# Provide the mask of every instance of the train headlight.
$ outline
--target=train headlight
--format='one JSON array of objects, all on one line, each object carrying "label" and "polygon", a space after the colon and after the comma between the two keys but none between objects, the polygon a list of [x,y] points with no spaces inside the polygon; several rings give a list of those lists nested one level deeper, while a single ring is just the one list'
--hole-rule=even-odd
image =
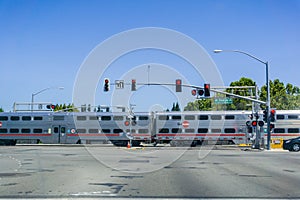
[{"label": "train headlight", "polygon": [[288,140],[285,142],[286,144],[291,142],[291,140]]}]

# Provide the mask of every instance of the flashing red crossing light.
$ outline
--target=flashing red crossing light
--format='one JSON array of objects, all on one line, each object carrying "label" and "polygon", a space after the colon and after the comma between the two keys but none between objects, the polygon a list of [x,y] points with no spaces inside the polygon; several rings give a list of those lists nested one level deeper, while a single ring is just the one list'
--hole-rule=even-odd
[{"label": "flashing red crossing light", "polygon": [[257,121],[252,121],[252,126],[257,126]]}]

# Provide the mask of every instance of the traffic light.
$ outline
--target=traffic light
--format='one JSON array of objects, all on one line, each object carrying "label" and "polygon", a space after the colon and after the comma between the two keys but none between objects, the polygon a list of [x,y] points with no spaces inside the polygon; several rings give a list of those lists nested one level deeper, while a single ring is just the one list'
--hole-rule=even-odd
[{"label": "traffic light", "polygon": [[276,110],[274,109],[273,108],[270,112],[270,122],[275,122],[275,120]]},{"label": "traffic light", "polygon": [[266,122],[267,122],[267,110],[264,110],[263,113],[263,121]]},{"label": "traffic light", "polygon": [[198,95],[201,96],[204,94],[204,90],[200,89],[198,91]]},{"label": "traffic light", "polygon": [[192,95],[195,96],[196,96],[197,92],[196,88],[195,90],[194,88],[191,92]]},{"label": "traffic light", "polygon": [[131,90],[132,91],[136,91],[136,79],[132,79]]},{"label": "traffic light", "polygon": [[56,107],[55,105],[51,104],[50,104],[45,107],[48,109],[54,110]]},{"label": "traffic light", "polygon": [[210,84],[204,84],[204,96],[206,97],[210,97]]},{"label": "traffic light", "polygon": [[275,124],[274,123],[270,123],[270,130],[271,132],[273,128],[274,129],[275,128]]},{"label": "traffic light", "polygon": [[257,121],[252,121],[252,126],[255,127],[257,126]]},{"label": "traffic light", "polygon": [[182,92],[182,80],[180,79],[176,79],[176,92]]},{"label": "traffic light", "polygon": [[109,80],[107,77],[104,81],[104,92],[108,92],[110,88],[109,85]]}]

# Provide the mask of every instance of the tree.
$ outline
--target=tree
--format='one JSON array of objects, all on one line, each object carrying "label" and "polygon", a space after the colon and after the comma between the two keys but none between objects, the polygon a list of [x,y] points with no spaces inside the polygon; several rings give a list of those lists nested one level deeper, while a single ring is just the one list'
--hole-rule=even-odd
[{"label": "tree", "polygon": [[[270,80],[270,96],[271,100],[270,104],[271,108],[275,108],[281,110],[285,110],[300,109],[300,91],[299,87],[293,86],[293,85],[289,83],[285,86],[283,82],[279,82],[281,81],[278,79],[276,79],[273,81]],[[261,87],[260,96],[260,100],[265,101],[266,101],[267,92],[266,90],[266,86]],[[262,105],[263,110],[265,107],[265,105]]]},{"label": "tree", "polygon": [[[252,106],[252,102],[248,100],[238,98],[234,98],[233,101],[233,103],[226,106],[226,109],[229,110],[251,110]],[[244,77],[241,77],[239,81],[231,82],[230,86],[234,87],[235,86],[256,86],[256,84],[252,79]],[[242,96],[252,96],[255,94],[255,90],[244,89],[240,89],[239,88],[235,89],[228,89],[226,90],[227,92]]]},{"label": "tree", "polygon": [[205,111],[212,110],[211,101],[211,99],[199,99],[193,102],[189,102],[186,107],[185,105],[184,111]]},{"label": "tree", "polygon": [[171,110],[172,111],[180,111],[180,108],[178,102],[175,104],[174,102]]},{"label": "tree", "polygon": [[0,111],[0,112],[4,112],[3,108],[1,106]]}]

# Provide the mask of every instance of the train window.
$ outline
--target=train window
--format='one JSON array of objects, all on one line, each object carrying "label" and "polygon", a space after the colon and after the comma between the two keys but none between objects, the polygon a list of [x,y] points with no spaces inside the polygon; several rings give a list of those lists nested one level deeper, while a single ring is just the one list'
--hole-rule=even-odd
[{"label": "train window", "polygon": [[125,132],[121,129],[113,129],[113,133],[120,133]]},{"label": "train window", "polygon": [[0,128],[0,133],[7,133],[7,129],[3,128]]},{"label": "train window", "polygon": [[171,132],[172,130],[172,133],[181,133],[182,131],[182,129],[178,128],[172,128]]},{"label": "train window", "polygon": [[136,130],[135,129],[131,129],[130,131],[130,129],[126,129],[126,133],[136,133]]},{"label": "train window", "polygon": [[298,115],[288,115],[288,119],[298,119]]},{"label": "train window", "polygon": [[20,119],[20,117],[18,116],[12,116],[11,115],[10,120],[15,121],[21,120]]},{"label": "train window", "polygon": [[22,120],[25,121],[31,121],[31,116],[22,116]]},{"label": "train window", "polygon": [[8,117],[6,116],[0,116],[0,121],[7,121],[8,119]]},{"label": "train window", "polygon": [[191,129],[185,129],[185,133],[195,133],[195,129],[189,128]]},{"label": "train window", "polygon": [[34,120],[43,120],[43,117],[41,116],[36,116],[35,115]]},{"label": "train window", "polygon": [[37,129],[33,129],[33,133],[43,133],[43,130],[41,129],[35,128]]},{"label": "train window", "polygon": [[99,133],[98,129],[89,129],[89,133]]},{"label": "train window", "polygon": [[89,120],[98,120],[98,117],[96,116],[91,116],[90,115]]},{"label": "train window", "polygon": [[224,131],[226,133],[235,133],[237,131],[233,128],[225,128]]},{"label": "train window", "polygon": [[163,129],[159,129],[159,133],[169,133],[169,129],[167,128],[161,128]]},{"label": "train window", "polygon": [[276,115],[276,119],[279,120],[283,120],[285,118],[284,115]]},{"label": "train window", "polygon": [[147,129],[138,129],[138,132],[142,134],[150,133],[149,132],[149,130]]},{"label": "train window", "polygon": [[201,120],[208,120],[208,115],[199,115],[198,119]]},{"label": "train window", "polygon": [[179,115],[175,115],[171,117],[173,118],[171,119],[176,120],[181,120],[181,116]]},{"label": "train window", "polygon": [[101,120],[104,121],[110,121],[111,120],[111,116],[101,116]]},{"label": "train window", "polygon": [[30,129],[24,128],[25,129],[21,129],[21,133],[30,133]]},{"label": "train window", "polygon": [[211,133],[221,133],[221,129],[215,128],[216,129],[211,129]]},{"label": "train window", "polygon": [[198,133],[208,133],[208,129],[206,128],[199,128],[198,131]]},{"label": "train window", "polygon": [[285,133],[285,129],[283,128],[275,128],[274,131],[274,133]]},{"label": "train window", "polygon": [[235,116],[233,115],[225,115],[225,120],[234,120],[235,118]]},{"label": "train window", "polygon": [[85,121],[87,119],[86,116],[77,116],[77,120],[80,121]]},{"label": "train window", "polygon": [[65,127],[61,127],[61,133],[65,133],[66,131]]},{"label": "train window", "polygon": [[102,133],[111,133],[110,129],[102,129]]},{"label": "train window", "polygon": [[139,120],[149,120],[149,117],[147,116],[139,116]]},{"label": "train window", "polygon": [[19,133],[19,129],[18,129],[12,128],[14,129],[10,129],[10,133]]},{"label": "train window", "polygon": [[61,121],[64,120],[64,116],[53,116],[53,120],[57,121]]},{"label": "train window", "polygon": [[185,115],[184,118],[186,120],[195,120],[195,115]]},{"label": "train window", "polygon": [[211,119],[214,120],[221,120],[222,118],[222,116],[220,115],[211,115]]},{"label": "train window", "polygon": [[159,115],[159,120],[168,120],[169,118],[169,116],[167,115],[161,115],[160,117]]},{"label": "train window", "polygon": [[300,133],[299,130],[299,128],[289,128],[288,131],[288,133]]},{"label": "train window", "polygon": [[116,121],[123,121],[124,120],[124,116],[113,116],[113,120]]},{"label": "train window", "polygon": [[86,129],[77,129],[77,133],[86,133]]},{"label": "train window", "polygon": [[54,127],[54,133],[58,133],[59,132],[59,128],[58,127]]}]

